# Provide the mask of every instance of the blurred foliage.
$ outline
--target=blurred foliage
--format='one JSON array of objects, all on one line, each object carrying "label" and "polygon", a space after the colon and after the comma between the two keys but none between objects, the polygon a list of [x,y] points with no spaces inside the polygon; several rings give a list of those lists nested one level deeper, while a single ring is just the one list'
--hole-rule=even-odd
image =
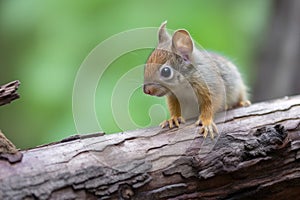
[{"label": "blurred foliage", "polygon": [[[70,1],[48,0],[43,1],[33,0],[21,0],[0,1],[0,85],[16,79],[21,81],[19,92],[22,98],[9,105],[0,107],[0,129],[20,148],[26,148],[58,140],[76,133],[72,112],[72,90],[77,71],[85,58],[94,47],[114,34],[134,28],[145,27],[158,27],[164,20],[168,20],[168,28],[173,29],[184,28],[189,30],[194,39],[205,48],[219,52],[233,59],[241,69],[249,84],[251,84],[253,54],[257,43],[265,28],[270,10],[271,0],[251,0],[193,0],[185,1],[177,0],[153,1],[131,0],[122,1],[110,0]],[[110,133],[119,131],[111,113],[110,98],[114,84],[126,71],[145,62],[151,50],[147,49],[125,54],[115,61],[99,84],[96,97],[96,103],[97,115],[105,132]],[[146,126],[149,122],[148,110],[153,103],[163,103],[165,99],[145,96],[140,89],[133,94],[129,108],[136,123]]]}]

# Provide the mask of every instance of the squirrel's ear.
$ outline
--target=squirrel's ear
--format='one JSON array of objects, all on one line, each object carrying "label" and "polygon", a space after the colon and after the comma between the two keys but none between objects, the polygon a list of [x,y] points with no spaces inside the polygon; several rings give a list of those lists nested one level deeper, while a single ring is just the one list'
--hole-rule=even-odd
[{"label": "squirrel's ear", "polygon": [[172,38],[172,47],[174,52],[182,56],[184,58],[188,60],[193,51],[193,42],[191,37],[188,31],[184,30],[177,30],[174,34]]},{"label": "squirrel's ear", "polygon": [[166,29],[166,27],[167,21],[164,21],[161,25],[159,29],[158,34],[159,43],[163,43],[170,40],[171,38],[171,37],[168,33]]}]

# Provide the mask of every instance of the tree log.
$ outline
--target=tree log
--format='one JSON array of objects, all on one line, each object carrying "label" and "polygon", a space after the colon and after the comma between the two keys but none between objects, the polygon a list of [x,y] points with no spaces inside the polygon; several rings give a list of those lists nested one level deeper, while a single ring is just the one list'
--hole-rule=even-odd
[{"label": "tree log", "polygon": [[22,151],[23,157],[21,162],[12,164],[4,160],[0,160],[0,199],[136,199],[170,199],[175,200],[198,199],[297,199],[300,194],[300,95],[267,102],[258,103],[245,108],[240,108],[221,113],[216,118],[217,125],[220,133],[214,140],[201,137],[192,121],[171,130],[156,128],[151,128],[106,135],[97,134],[71,137],[60,142]]},{"label": "tree log", "polygon": [[19,94],[16,92],[20,84],[21,83],[17,80],[15,81],[13,81],[4,85],[0,86],[0,106],[7,104],[14,100],[19,98]]}]

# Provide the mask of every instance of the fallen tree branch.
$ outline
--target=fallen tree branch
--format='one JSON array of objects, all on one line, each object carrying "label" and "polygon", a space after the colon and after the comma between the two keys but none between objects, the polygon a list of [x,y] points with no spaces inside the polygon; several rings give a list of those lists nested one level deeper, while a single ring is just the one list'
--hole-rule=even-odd
[{"label": "fallen tree branch", "polygon": [[21,161],[23,155],[18,150],[12,142],[6,138],[6,136],[0,131],[0,159],[2,159],[6,160],[11,163],[13,163]]},{"label": "fallen tree branch", "polygon": [[296,199],[300,194],[300,96],[259,103],[246,108],[235,109],[219,115],[216,120],[218,128],[221,134],[214,140],[208,138],[204,140],[192,122],[182,125],[179,129],[165,130],[158,128],[152,128],[102,136],[96,134],[82,137],[77,136],[66,139],[61,142],[23,151],[23,161],[13,164],[0,159],[0,199],[139,199],[148,200],[159,199],[254,199]]},{"label": "fallen tree branch", "polygon": [[[22,153],[18,152],[18,151],[12,142],[6,138],[6,136],[0,131],[0,159],[3,159],[8,161],[11,163],[13,163],[21,161],[22,157]],[[19,98],[19,95],[17,94],[17,90],[20,84],[21,83],[17,80],[4,85],[0,86],[0,106],[7,104],[14,100]]]},{"label": "fallen tree branch", "polygon": [[19,94],[17,94],[17,90],[20,84],[21,83],[17,80],[15,81],[13,81],[4,85],[0,86],[0,106],[7,104],[14,100],[19,98]]}]

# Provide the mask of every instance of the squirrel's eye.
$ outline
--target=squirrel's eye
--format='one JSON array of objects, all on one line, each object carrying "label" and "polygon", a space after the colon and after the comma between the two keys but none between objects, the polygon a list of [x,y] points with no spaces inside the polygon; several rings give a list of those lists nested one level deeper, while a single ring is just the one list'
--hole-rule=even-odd
[{"label": "squirrel's eye", "polygon": [[172,69],[170,67],[166,67],[166,66],[162,68],[161,67],[160,73],[162,77],[167,78],[171,78],[172,76]]}]

